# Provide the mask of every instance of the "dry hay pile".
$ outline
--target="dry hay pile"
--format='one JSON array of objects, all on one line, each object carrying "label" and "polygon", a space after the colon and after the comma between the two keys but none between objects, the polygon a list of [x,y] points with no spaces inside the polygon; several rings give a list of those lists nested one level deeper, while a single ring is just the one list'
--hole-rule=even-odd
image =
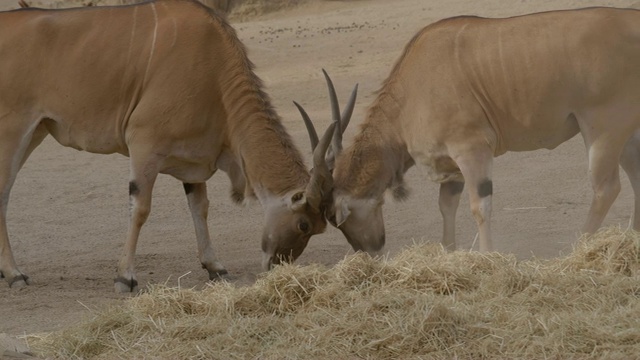
[{"label": "dry hay pile", "polygon": [[334,267],[310,266],[281,266],[261,277],[254,286],[241,288],[225,283],[214,284],[201,291],[154,286],[146,293],[128,300],[121,305],[94,314],[92,319],[64,331],[26,337],[32,350],[43,356],[63,358],[270,359],[327,358],[422,359],[537,358],[590,358],[627,359],[640,355],[640,234],[608,229],[581,243],[570,256],[549,261],[529,260],[520,263],[512,256],[495,253],[458,252],[446,253],[435,245],[415,245],[392,259],[374,260],[363,254],[351,255]]}]

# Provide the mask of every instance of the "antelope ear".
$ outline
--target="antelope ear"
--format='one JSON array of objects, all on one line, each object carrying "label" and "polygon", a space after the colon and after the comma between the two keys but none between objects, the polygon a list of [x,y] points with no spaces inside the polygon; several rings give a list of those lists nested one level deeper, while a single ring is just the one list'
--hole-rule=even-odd
[{"label": "antelope ear", "polygon": [[292,195],[287,200],[288,207],[295,211],[302,209],[307,203],[307,201],[306,196],[304,191],[300,191],[298,192],[297,192]]},{"label": "antelope ear", "polygon": [[341,198],[338,203],[336,207],[336,212],[335,217],[336,227],[340,227],[347,219],[349,216],[351,212],[350,213],[349,205],[347,200],[343,198]]}]

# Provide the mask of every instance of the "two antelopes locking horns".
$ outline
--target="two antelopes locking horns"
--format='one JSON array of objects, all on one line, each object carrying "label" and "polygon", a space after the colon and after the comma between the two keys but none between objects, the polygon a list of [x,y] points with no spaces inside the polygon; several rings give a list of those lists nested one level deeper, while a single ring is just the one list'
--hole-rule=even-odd
[{"label": "two antelopes locking horns", "polygon": [[[0,273],[13,288],[28,285],[29,277],[17,268],[9,243],[6,216],[10,192],[18,172],[31,153],[49,134],[64,146],[99,154],[120,153],[130,158],[130,222],[115,281],[117,292],[137,290],[134,260],[139,233],[149,214],[153,185],[159,173],[172,175],[183,183],[195,228],[200,261],[212,280],[228,273],[215,254],[207,226],[208,204],[206,182],[219,168],[230,177],[234,201],[256,196],[265,211],[262,245],[264,270],[283,261],[293,261],[302,253],[312,235],[324,232],[327,220],[341,230],[354,249],[378,255],[384,247],[383,194],[389,189],[397,199],[405,197],[403,174],[413,165],[425,166],[440,188],[439,203],[444,225],[442,244],[448,249],[455,250],[455,217],[463,187],[467,187],[471,210],[478,226],[480,251],[491,251],[492,159],[506,152],[554,148],[579,133],[584,136],[594,197],[582,232],[596,232],[620,190],[619,164],[631,179],[635,200],[632,228],[640,229],[640,34],[640,11],[600,8],[548,12],[503,19],[456,17],[428,25],[414,36],[384,82],[351,145],[343,150],[342,137],[354,108],[357,86],[342,114],[331,81],[328,76],[333,122],[319,138],[308,115],[297,103],[310,135],[313,152],[313,170],[308,170],[275,111],[236,33],[222,16],[195,1],[158,0],[130,6],[60,10],[24,9],[0,13],[0,162]],[[84,43],[81,53],[73,50]]]}]

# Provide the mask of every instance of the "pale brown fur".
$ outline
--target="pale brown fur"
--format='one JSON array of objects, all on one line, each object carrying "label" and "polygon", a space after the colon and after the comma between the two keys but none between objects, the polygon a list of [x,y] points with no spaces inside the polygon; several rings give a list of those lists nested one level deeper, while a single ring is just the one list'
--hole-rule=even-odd
[{"label": "pale brown fur", "polygon": [[[253,169],[249,173],[249,183],[259,183],[265,185],[270,192],[277,195],[282,195],[294,188],[303,188],[308,182],[310,178],[301,155],[283,126],[280,118],[272,107],[270,98],[263,90],[262,80],[253,72],[254,66],[247,56],[245,47],[238,39],[234,29],[222,18],[218,18],[216,22],[227,35],[224,39],[226,43],[223,49],[235,52],[230,57],[231,61],[226,64],[229,78],[225,79],[221,87],[227,89],[222,98],[223,102],[230,104],[229,112],[234,114],[237,119],[251,119],[256,121],[238,121],[229,123],[229,133],[230,143],[236,144],[236,152],[244,154],[244,168]],[[246,133],[253,133],[257,136],[247,137]]]},{"label": "pale brown fur", "polygon": [[[233,28],[216,12],[192,0],[161,0],[136,5],[58,10],[26,9],[0,13],[0,48],[4,49],[0,62],[0,272],[12,285],[24,286],[28,279],[17,267],[9,245],[6,216],[9,194],[17,173],[35,147],[50,133],[62,145],[95,153],[119,153],[131,157],[130,177],[131,219],[115,285],[117,291],[135,291],[137,284],[134,269],[134,257],[139,233],[150,212],[153,185],[159,173],[169,174],[183,182],[196,230],[200,260],[212,280],[227,272],[214,255],[206,221],[208,209],[206,182],[218,169],[227,172],[232,182],[232,197],[239,202],[246,195],[256,195],[265,210],[265,224],[262,243],[265,269],[280,261],[296,259],[312,235],[323,231],[326,223],[318,208],[317,194],[309,193],[310,185],[329,175],[318,172],[311,178],[298,151],[282,125]],[[326,151],[327,141],[317,151]]]},{"label": "pale brown fur", "polygon": [[[343,155],[336,158],[335,181],[335,187],[358,198],[372,197],[392,187],[396,190],[397,198],[404,199],[403,181],[402,177],[404,171],[397,169],[398,165],[409,159],[406,149],[394,135],[394,130],[385,123],[369,121],[363,124],[359,133],[354,140],[353,145],[344,151]],[[376,111],[375,105],[370,111]],[[378,159],[372,162],[371,159]]]},{"label": "pale brown fur", "polygon": [[549,12],[504,19],[461,17],[443,20],[425,27],[412,38],[381,88],[353,144],[337,158],[335,171],[334,206],[328,214],[354,247],[372,252],[379,251],[384,243],[384,229],[381,209],[384,190],[415,162],[426,169],[433,180],[441,184],[439,203],[444,221],[443,245],[450,249],[455,249],[455,218],[463,183],[467,183],[472,213],[478,225],[480,251],[492,250],[490,226],[492,187],[491,177],[492,159],[508,151],[527,151],[542,148],[552,149],[579,133],[583,136],[589,157],[589,174],[594,193],[591,209],[582,231],[589,234],[597,230],[620,189],[618,167],[619,162],[631,180],[635,195],[635,208],[631,223],[634,229],[640,230],[640,108],[640,11],[606,8],[591,8],[578,10]]},{"label": "pale brown fur", "polygon": [[[354,139],[352,146],[346,149],[342,155],[336,158],[336,168],[339,174],[334,177],[335,187],[358,198],[370,197],[375,196],[390,187],[394,187],[394,198],[404,200],[407,195],[402,176],[413,164],[397,129],[393,122],[398,115],[402,100],[402,94],[394,90],[398,73],[402,70],[403,60],[419,37],[421,32],[413,36],[405,46],[401,55],[394,65],[389,75],[383,82],[372,105],[368,108],[365,120],[360,126],[360,130]],[[386,161],[372,161],[372,159],[389,159]]]}]

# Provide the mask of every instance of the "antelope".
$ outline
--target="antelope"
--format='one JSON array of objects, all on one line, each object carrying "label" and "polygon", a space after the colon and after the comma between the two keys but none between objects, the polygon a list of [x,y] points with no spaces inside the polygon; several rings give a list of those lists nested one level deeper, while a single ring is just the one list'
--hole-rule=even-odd
[{"label": "antelope", "polygon": [[[588,156],[588,174],[593,188],[593,199],[582,232],[588,234],[598,230],[620,190],[619,164],[628,175],[634,192],[635,206],[629,225],[640,231],[640,37],[640,11],[602,7],[548,12],[501,19],[492,19],[467,16],[445,19],[425,27],[412,38],[380,89],[351,145],[343,151],[332,143],[332,152],[335,156],[333,201],[326,214],[329,222],[340,229],[354,249],[376,254],[384,249],[385,237],[382,210],[385,192],[389,189],[397,200],[407,197],[402,175],[414,165],[424,167],[430,179],[440,184],[438,204],[443,218],[443,248],[455,250],[455,218],[461,194],[466,184],[472,214],[478,227],[479,250],[484,252],[493,250],[490,225],[493,193],[492,168],[493,158],[510,151],[529,151],[543,148],[552,149],[581,133]],[[339,106],[333,89],[332,100],[334,122],[340,124]]]},{"label": "antelope", "polygon": [[158,174],[168,174],[182,182],[195,228],[199,259],[212,281],[228,273],[216,256],[207,227],[208,205],[206,182],[218,169],[226,172],[232,182],[232,198],[239,203],[247,197],[256,197],[264,209],[265,219],[262,238],[263,268],[267,269],[283,261],[293,261],[301,254],[312,235],[323,232],[326,226],[321,205],[330,192],[331,176],[323,162],[334,128],[330,126],[316,148],[314,174],[310,174],[299,151],[286,131],[233,28],[216,12],[195,1],[159,0],[135,5],[60,10],[24,9],[0,13],[0,237],[0,273],[13,288],[29,285],[30,278],[16,266],[9,242],[6,217],[9,194],[18,172],[34,149],[50,134],[61,145],[98,154],[118,153],[130,157],[130,217],[127,236],[117,270],[114,289],[119,292],[136,291],[138,284],[134,267],[134,258],[140,231],[150,212],[153,186]]}]

